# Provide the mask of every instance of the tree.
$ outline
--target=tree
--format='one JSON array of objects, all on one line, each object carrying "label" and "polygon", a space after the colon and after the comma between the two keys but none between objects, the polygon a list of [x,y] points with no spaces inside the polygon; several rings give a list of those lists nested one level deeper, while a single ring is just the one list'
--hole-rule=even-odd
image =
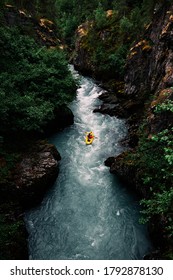
[{"label": "tree", "polygon": [[68,67],[67,63],[61,50],[48,50],[45,48],[40,49],[34,41],[27,36],[21,35],[19,33],[16,29],[0,28],[0,44],[1,60],[0,81],[1,86],[0,97],[0,115],[1,123],[0,132],[3,133],[9,130],[25,130],[29,131],[34,130],[40,130],[48,121],[54,117],[55,109],[72,101],[75,95],[76,86]]}]

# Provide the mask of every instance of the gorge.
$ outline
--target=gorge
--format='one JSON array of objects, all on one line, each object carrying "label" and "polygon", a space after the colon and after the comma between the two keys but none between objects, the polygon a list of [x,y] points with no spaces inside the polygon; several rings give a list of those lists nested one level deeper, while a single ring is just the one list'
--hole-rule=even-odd
[{"label": "gorge", "polygon": [[[30,259],[106,259],[141,259],[153,249],[148,236],[146,227],[139,224],[139,204],[138,197],[119,182],[117,178],[110,174],[107,167],[104,164],[104,160],[113,153],[118,155],[122,151],[122,147],[119,142],[126,135],[126,127],[124,121],[105,115],[98,113],[93,113],[93,109],[101,103],[97,98],[104,91],[88,78],[80,77],[80,86],[78,90],[76,99],[70,106],[75,117],[73,126],[67,128],[63,131],[52,136],[49,140],[51,143],[55,144],[58,150],[63,157],[60,164],[60,173],[53,187],[47,194],[39,207],[28,212],[25,219],[29,235],[29,251]],[[91,146],[87,146],[84,141],[85,131],[93,130],[96,138]]]},{"label": "gorge", "polygon": [[[173,8],[171,1],[153,0],[134,1],[128,0],[79,1],[53,0],[44,1],[34,0],[31,4],[27,1],[9,0],[6,6],[2,0],[0,14],[1,35],[0,46],[1,53],[0,90],[0,153],[0,258],[13,259],[28,258],[26,239],[27,235],[23,219],[24,212],[33,206],[37,208],[27,212],[26,220],[30,243],[29,247],[30,259],[43,258],[44,252],[40,248],[43,244],[39,237],[43,227],[52,223],[57,226],[50,236],[47,226],[44,238],[48,259],[65,257],[70,258],[133,258],[169,259],[173,259],[173,211],[172,207],[173,195],[172,169],[173,161],[173,98],[173,50],[172,46]],[[120,244],[128,244],[128,254],[117,252],[117,248],[112,248],[106,237],[114,240],[116,231],[124,231]],[[82,139],[86,130],[92,130],[99,136],[87,151]],[[95,83],[89,77],[80,77],[82,84],[76,80],[69,71],[67,59],[82,73],[96,79]],[[150,236],[156,251],[152,252],[147,234],[141,235],[141,229],[146,227],[138,224],[139,208],[143,212],[139,219],[148,224]],[[79,243],[75,242],[77,250],[70,248],[70,240],[75,240],[75,236],[79,238]],[[87,245],[88,253],[84,257],[82,243]],[[50,253],[55,240],[59,240],[54,252]],[[87,212],[89,224],[96,228],[92,233],[87,223]],[[48,144],[45,140],[46,136],[54,144]],[[144,246],[138,246],[141,238],[144,242]],[[105,196],[103,191],[97,184],[104,186]],[[58,214],[63,224],[59,225]],[[90,159],[93,151],[93,165]],[[128,204],[128,209],[124,208],[124,203]],[[68,225],[62,217],[67,217]],[[118,218],[122,227],[118,228]],[[70,199],[75,202],[68,205]],[[80,228],[75,233],[75,226]],[[80,216],[85,217],[81,223]],[[122,202],[121,208],[117,199]],[[107,242],[109,250],[105,250]],[[88,185],[92,180],[93,186]],[[59,172],[59,176],[52,187]],[[125,196],[121,199],[122,192]],[[139,198],[141,206],[138,205]]]}]

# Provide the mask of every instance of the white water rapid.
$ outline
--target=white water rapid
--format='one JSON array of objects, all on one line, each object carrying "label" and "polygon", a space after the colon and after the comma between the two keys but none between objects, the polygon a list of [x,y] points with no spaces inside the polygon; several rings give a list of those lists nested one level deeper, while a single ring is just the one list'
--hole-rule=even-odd
[{"label": "white water rapid", "polygon": [[[29,235],[29,251],[31,259],[65,260],[88,259],[107,260],[142,259],[144,255],[150,251],[151,246],[145,226],[139,224],[139,207],[138,198],[133,194],[122,184],[118,180],[114,175],[110,174],[109,169],[104,164],[104,160],[110,156],[117,155],[123,150],[118,141],[126,135],[126,127],[124,121],[110,116],[97,113],[93,113],[93,109],[98,106],[100,102],[97,97],[103,90],[97,86],[92,79],[80,76],[80,86],[77,92],[76,100],[72,102],[70,107],[73,112],[75,117],[75,121],[73,125],[56,134],[51,137],[50,142],[55,144],[62,157],[60,165],[60,173],[54,185],[45,197],[40,206],[26,213],[26,222]],[[97,136],[92,145],[86,145],[84,141],[85,132],[91,130]],[[79,76],[75,71],[73,74]]]}]

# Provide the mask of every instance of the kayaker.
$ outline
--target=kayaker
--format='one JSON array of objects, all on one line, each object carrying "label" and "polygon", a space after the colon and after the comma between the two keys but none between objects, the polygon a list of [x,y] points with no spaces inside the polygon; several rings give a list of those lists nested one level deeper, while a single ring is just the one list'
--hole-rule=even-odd
[{"label": "kayaker", "polygon": [[87,136],[89,140],[93,138],[94,138],[94,135],[93,137],[92,132],[89,132]]}]

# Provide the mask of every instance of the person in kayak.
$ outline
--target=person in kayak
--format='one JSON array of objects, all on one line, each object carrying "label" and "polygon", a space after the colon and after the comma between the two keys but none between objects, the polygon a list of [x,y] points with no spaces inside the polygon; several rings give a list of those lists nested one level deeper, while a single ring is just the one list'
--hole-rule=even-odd
[{"label": "person in kayak", "polygon": [[93,134],[91,133],[93,132],[89,132],[87,136],[90,141],[93,137],[94,138]]}]

